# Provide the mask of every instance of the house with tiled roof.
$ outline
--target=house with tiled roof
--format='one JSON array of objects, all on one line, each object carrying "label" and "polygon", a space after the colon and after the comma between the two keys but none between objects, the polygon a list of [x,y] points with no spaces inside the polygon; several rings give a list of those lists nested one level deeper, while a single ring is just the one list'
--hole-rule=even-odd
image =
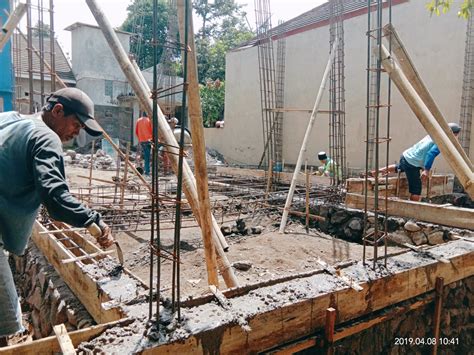
[{"label": "house with tiled roof", "polygon": [[[426,1],[414,0],[392,0],[391,14],[393,23],[418,71],[447,120],[459,122],[462,91],[467,21],[459,18],[454,9],[441,16],[431,16],[425,6]],[[288,110],[283,113],[282,146],[284,164],[295,164],[321,82],[330,52],[329,37],[330,19],[329,4],[325,3],[272,29],[270,33],[276,58],[277,39],[285,40],[284,69],[284,108]],[[258,165],[264,149],[262,121],[262,109],[259,78],[258,39],[254,38],[228,52],[226,58],[225,129],[206,129],[207,146],[219,150],[231,164]],[[347,165],[354,168],[363,168],[365,164],[365,154],[361,154],[365,149],[366,132],[367,78],[367,34],[368,27],[367,0],[344,0],[344,40],[345,110]],[[396,88],[392,84],[390,147],[389,158],[391,162],[398,160],[402,151],[423,137],[426,132]],[[317,152],[329,150],[329,132],[328,115],[322,113],[317,115],[308,144],[306,156],[309,165],[318,165]],[[436,168],[440,172],[450,172],[448,163],[442,157],[437,159]],[[328,89],[326,88],[320,110],[328,110],[329,104]],[[384,2],[383,23],[388,23],[388,2]],[[386,100],[386,88],[384,87],[382,103]],[[385,150],[381,148],[381,154],[385,154]]]},{"label": "house with tiled roof", "polygon": [[[49,38],[44,38],[41,44],[39,37],[32,36],[32,43],[33,52],[32,59],[32,67],[33,89],[35,112],[41,108],[45,98],[52,90],[51,76],[49,66],[52,62],[50,53],[54,53],[54,66],[57,77],[68,86],[76,86],[76,80],[70,64],[61,47],[55,38],[54,43],[54,51],[51,50],[51,42]],[[25,113],[29,112],[30,88],[30,84],[29,80],[30,74],[28,59],[28,45],[26,36],[20,33],[15,33],[12,38],[13,44],[13,63],[15,79],[15,95],[18,111]],[[44,61],[41,61],[39,48],[43,48]],[[44,92],[45,96],[42,101],[40,92]],[[56,83],[56,89],[61,87]],[[47,64],[41,65],[42,62]]]}]

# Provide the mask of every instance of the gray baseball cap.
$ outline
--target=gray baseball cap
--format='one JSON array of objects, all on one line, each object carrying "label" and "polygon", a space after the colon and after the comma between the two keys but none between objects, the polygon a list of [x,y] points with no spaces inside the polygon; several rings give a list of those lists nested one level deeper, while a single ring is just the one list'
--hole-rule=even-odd
[{"label": "gray baseball cap", "polygon": [[92,136],[96,137],[102,135],[103,130],[95,119],[94,116],[94,105],[89,96],[79,89],[70,87],[72,88],[64,88],[56,91],[47,98],[47,102],[62,104],[67,111],[72,111],[85,126],[85,131]]}]

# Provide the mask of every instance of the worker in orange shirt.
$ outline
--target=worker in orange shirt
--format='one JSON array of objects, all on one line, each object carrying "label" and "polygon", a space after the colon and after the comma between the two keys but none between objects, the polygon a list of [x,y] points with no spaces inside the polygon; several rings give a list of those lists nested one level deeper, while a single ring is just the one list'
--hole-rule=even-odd
[{"label": "worker in orange shirt", "polygon": [[150,173],[150,160],[151,144],[153,136],[152,129],[152,124],[150,118],[143,111],[143,116],[138,119],[136,123],[135,132],[139,142],[143,156],[144,162],[144,174],[149,177]]}]

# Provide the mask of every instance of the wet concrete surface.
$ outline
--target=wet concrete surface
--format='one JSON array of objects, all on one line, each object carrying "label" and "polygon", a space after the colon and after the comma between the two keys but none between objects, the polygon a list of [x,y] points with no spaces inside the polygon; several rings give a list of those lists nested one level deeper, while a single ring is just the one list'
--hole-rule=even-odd
[{"label": "wet concrete surface", "polygon": [[[183,340],[192,335],[198,336],[212,330],[222,329],[226,326],[238,325],[251,332],[248,321],[256,315],[270,311],[316,297],[322,294],[334,292],[349,287],[338,278],[325,273],[321,273],[306,278],[289,281],[251,291],[245,295],[229,299],[231,307],[227,310],[222,308],[217,302],[211,302],[198,306],[181,309],[182,317],[180,323],[170,313],[169,309],[161,308],[163,323],[159,332],[147,325],[148,313],[148,303],[138,304],[128,307],[128,314],[136,320],[129,326],[118,329],[114,328],[107,331],[97,338],[81,344],[80,348],[111,353],[134,353],[146,348],[157,347],[163,344]],[[408,270],[437,263],[435,259],[410,251],[402,254],[390,257],[387,261],[387,268],[381,265],[374,271],[371,267],[365,266],[360,262],[343,269],[344,274],[358,283],[362,283],[381,278]],[[466,241],[458,240],[430,248],[431,252],[449,259],[453,257],[474,252],[474,243]],[[211,342],[208,338],[209,346],[220,346],[215,341]]]}]

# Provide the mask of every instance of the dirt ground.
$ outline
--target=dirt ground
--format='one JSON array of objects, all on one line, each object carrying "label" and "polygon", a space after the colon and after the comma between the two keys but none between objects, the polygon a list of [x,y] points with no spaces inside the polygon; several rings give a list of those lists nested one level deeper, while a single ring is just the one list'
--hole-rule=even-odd
[{"label": "dirt ground", "polygon": [[[286,234],[279,234],[276,224],[280,221],[277,217],[260,215],[257,220],[247,220],[247,226],[259,225],[263,227],[262,233],[243,236],[228,237],[227,241],[230,247],[226,255],[230,263],[242,262],[252,265],[247,271],[233,269],[240,285],[257,283],[266,280],[321,268],[317,262],[318,258],[330,264],[345,261],[362,259],[362,246],[329,236],[315,230],[311,230],[307,234],[303,225],[289,222]],[[200,231],[198,227],[181,229],[181,298],[194,297],[208,292],[204,253]],[[118,232],[115,236],[120,243],[124,253],[125,266],[148,285],[150,276],[148,242],[150,238],[150,232],[137,231],[139,232]],[[67,167],[67,176],[72,188],[88,185],[88,180],[77,176],[89,176],[89,170],[76,167]],[[161,224],[161,245],[166,250],[172,250],[174,232],[172,223]],[[161,289],[166,293],[171,287],[172,261],[162,260],[161,276]],[[116,175],[115,171],[103,171],[95,170],[92,177],[106,180],[110,180]],[[389,253],[399,250],[394,247],[389,247]],[[367,256],[371,257],[373,248],[369,248]],[[226,289],[225,285],[221,277],[221,289]],[[230,222],[226,225],[230,226],[234,223]],[[101,184],[99,181],[92,184]]]}]

